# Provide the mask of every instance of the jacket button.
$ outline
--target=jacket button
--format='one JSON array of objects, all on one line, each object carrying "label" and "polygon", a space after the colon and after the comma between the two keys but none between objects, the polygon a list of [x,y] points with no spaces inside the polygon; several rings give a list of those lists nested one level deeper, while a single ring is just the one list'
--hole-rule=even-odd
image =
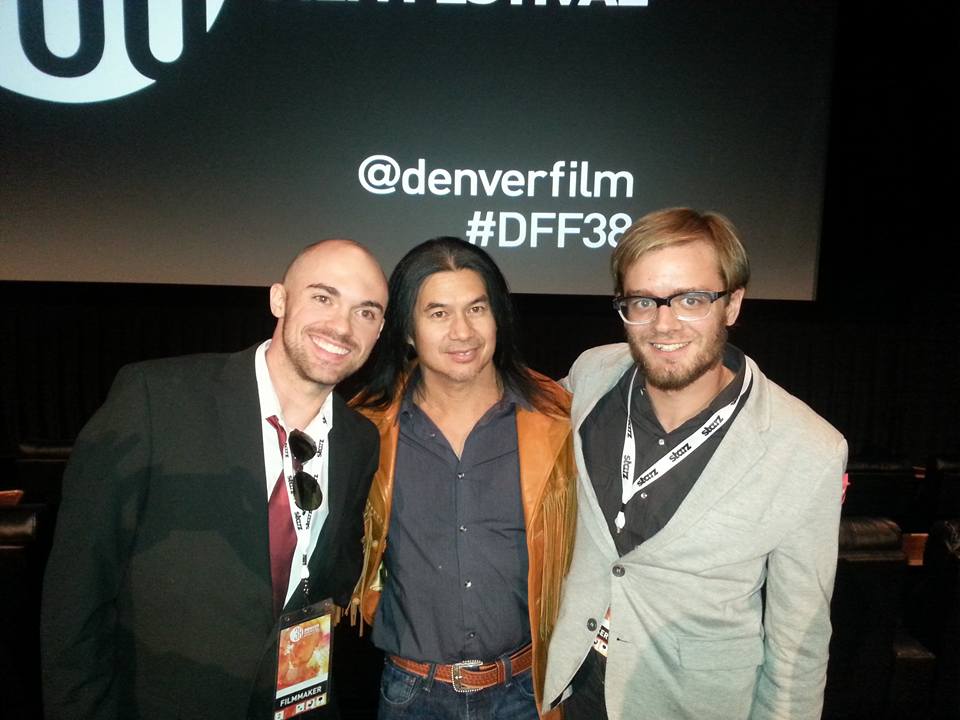
[{"label": "jacket button", "polygon": [[625,574],[625,568],[621,565],[618,564],[613,566],[612,570],[613,574],[617,577],[623,577]]},{"label": "jacket button", "polygon": [[595,618],[590,618],[587,622],[587,629],[592,632],[597,630],[598,624]]},{"label": "jacket button", "polygon": [[371,548],[376,550],[379,546],[379,540],[374,538],[371,542]]}]

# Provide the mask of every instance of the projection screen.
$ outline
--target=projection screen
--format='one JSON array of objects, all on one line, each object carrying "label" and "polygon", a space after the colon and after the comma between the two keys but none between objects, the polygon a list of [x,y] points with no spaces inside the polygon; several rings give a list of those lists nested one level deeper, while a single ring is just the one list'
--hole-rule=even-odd
[{"label": "projection screen", "polygon": [[609,253],[630,221],[655,208],[684,205],[724,212],[739,227],[753,259],[753,298],[813,299],[820,230],[836,3],[799,0],[344,0],[1,0],[0,10],[0,280],[22,280],[264,285],[274,281],[297,248],[322,237],[346,236],[370,245],[388,271],[408,248],[434,235],[458,235],[487,248],[505,271],[514,292],[607,295]]}]

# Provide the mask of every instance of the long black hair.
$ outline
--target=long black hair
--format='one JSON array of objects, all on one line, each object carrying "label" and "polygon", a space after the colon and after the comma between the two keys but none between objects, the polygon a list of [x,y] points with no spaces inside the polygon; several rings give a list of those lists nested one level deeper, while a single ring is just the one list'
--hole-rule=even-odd
[{"label": "long black hair", "polygon": [[477,272],[483,280],[496,326],[496,345],[493,361],[502,385],[535,409],[552,414],[563,414],[562,408],[543,382],[531,374],[519,351],[514,309],[505,278],[491,257],[482,249],[460,238],[445,236],[426,241],[412,248],[397,264],[389,279],[389,297],[384,329],[364,372],[365,386],[354,402],[360,406],[381,408],[390,404],[410,377],[409,368],[416,355],[408,340],[414,336],[414,311],[419,292],[424,282],[435,273],[468,269]]}]

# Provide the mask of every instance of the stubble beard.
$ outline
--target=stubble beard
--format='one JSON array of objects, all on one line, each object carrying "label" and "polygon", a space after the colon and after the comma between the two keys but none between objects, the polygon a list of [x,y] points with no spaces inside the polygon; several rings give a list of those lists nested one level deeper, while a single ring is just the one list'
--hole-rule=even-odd
[{"label": "stubble beard", "polygon": [[[335,369],[318,364],[311,356],[309,348],[305,346],[313,341],[309,339],[306,329],[298,335],[294,330],[289,332],[285,328],[282,338],[285,353],[289,360],[291,366],[300,378],[311,383],[328,387],[334,386],[354,373],[361,365],[355,360]],[[356,344],[351,338],[332,333],[324,333],[349,348],[354,352],[357,350]]]},{"label": "stubble beard", "polygon": [[[686,367],[668,364],[653,365],[645,360],[642,349],[650,343],[650,338],[641,340],[628,332],[627,337],[632,356],[643,374],[647,385],[662,391],[676,391],[683,390],[715,368],[721,363],[728,336],[728,331],[726,325],[720,324],[716,331],[710,336],[707,343]],[[666,339],[662,342],[670,342]]]}]

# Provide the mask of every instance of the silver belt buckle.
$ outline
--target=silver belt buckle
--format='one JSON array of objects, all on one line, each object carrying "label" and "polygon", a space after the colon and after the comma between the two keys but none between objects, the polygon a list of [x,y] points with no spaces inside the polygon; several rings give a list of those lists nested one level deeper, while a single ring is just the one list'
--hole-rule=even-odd
[{"label": "silver belt buckle", "polygon": [[466,660],[452,664],[452,684],[455,691],[459,693],[472,693],[480,690],[482,688],[467,688],[462,685],[463,678],[461,672],[465,668],[478,667],[482,665],[482,661],[478,660]]}]

